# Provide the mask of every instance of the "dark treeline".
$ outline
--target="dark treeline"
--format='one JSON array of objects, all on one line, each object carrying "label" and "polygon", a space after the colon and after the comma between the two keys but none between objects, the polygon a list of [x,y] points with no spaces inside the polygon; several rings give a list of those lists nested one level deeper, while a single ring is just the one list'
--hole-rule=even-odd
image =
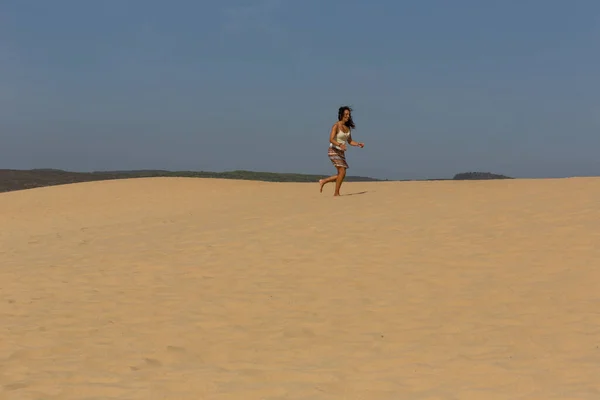
[{"label": "dark treeline", "polygon": [[453,179],[456,180],[480,180],[501,179],[511,179],[513,178],[503,175],[490,173],[488,172],[467,172],[461,173],[455,175]]}]

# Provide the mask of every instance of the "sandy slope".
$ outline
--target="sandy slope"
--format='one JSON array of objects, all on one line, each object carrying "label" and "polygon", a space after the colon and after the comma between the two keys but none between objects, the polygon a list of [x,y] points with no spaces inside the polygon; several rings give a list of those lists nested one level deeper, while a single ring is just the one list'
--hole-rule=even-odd
[{"label": "sandy slope", "polygon": [[370,399],[600,399],[600,179],[527,180],[472,182],[346,183],[343,190],[357,195],[333,198],[331,186],[320,196],[317,185],[160,178],[87,183],[0,194],[0,399]]}]

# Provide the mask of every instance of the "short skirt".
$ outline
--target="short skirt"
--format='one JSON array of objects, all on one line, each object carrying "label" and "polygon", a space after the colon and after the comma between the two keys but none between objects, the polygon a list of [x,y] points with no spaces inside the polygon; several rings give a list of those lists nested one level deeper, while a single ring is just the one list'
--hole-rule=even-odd
[{"label": "short skirt", "polygon": [[328,150],[328,155],[330,160],[335,167],[341,167],[347,169],[349,168],[345,156],[345,152],[332,146],[330,146]]}]

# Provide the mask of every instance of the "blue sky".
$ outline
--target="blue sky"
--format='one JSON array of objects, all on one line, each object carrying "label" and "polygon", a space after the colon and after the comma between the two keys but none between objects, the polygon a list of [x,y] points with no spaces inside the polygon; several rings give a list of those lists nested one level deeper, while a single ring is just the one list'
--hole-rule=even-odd
[{"label": "blue sky", "polygon": [[464,171],[490,171],[518,177],[550,177],[600,175],[600,1],[533,0],[421,0],[417,1],[367,0],[245,0],[197,1],[118,0],[1,0],[0,13],[0,168],[57,168],[82,171],[115,169],[228,170],[240,169],[328,174],[335,172],[326,155],[329,130],[341,104],[354,106],[355,138],[366,143],[365,149],[349,149],[349,174],[394,179],[445,178]]}]

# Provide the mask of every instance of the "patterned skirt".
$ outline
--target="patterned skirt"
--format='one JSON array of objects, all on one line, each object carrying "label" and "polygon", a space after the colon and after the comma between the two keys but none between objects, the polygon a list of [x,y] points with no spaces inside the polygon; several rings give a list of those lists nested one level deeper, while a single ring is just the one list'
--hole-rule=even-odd
[{"label": "patterned skirt", "polygon": [[341,150],[337,149],[333,147],[329,147],[328,152],[329,159],[331,160],[332,164],[336,167],[344,167],[342,168],[348,169],[349,167],[346,161],[345,154],[345,152]]}]

